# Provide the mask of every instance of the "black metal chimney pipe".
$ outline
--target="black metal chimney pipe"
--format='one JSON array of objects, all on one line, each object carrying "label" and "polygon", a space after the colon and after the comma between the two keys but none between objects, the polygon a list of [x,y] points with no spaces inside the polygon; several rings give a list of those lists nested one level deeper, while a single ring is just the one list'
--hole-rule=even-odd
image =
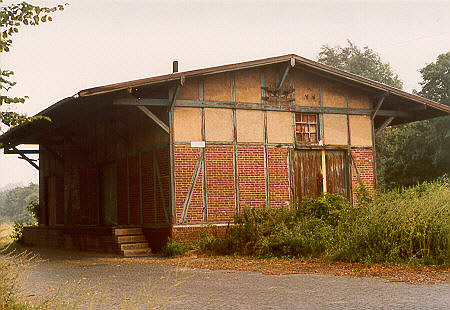
[{"label": "black metal chimney pipe", "polygon": [[178,61],[173,61],[173,72],[171,73],[177,73],[178,71]]}]

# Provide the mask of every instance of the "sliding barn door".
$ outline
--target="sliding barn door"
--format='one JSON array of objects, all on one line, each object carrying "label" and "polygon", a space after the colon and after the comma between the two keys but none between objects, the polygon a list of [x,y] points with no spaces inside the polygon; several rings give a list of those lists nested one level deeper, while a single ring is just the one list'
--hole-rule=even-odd
[{"label": "sliding barn door", "polygon": [[347,198],[348,188],[348,171],[347,166],[346,151],[336,150],[325,150],[325,165],[322,164],[322,150],[295,150],[293,162],[293,170],[295,189],[295,200],[300,201],[307,197],[314,198],[321,196],[324,191],[324,176],[323,167],[326,167],[326,191],[330,193],[335,193]]},{"label": "sliding barn door", "polygon": [[322,171],[321,150],[295,150],[294,155],[294,164],[295,192],[295,199],[300,201],[307,197],[317,198],[323,193],[323,180]]},{"label": "sliding barn door", "polygon": [[348,196],[348,177],[347,160],[346,151],[336,150],[327,150],[325,153],[327,185],[327,192],[337,194],[347,198]]}]

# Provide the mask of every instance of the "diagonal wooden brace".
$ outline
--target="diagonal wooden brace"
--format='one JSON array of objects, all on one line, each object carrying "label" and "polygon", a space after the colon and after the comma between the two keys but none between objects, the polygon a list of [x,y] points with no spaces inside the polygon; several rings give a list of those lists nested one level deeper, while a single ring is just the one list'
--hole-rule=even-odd
[{"label": "diagonal wooden brace", "polygon": [[202,149],[199,154],[198,159],[196,166],[188,192],[184,205],[183,210],[179,224],[183,223],[186,217],[189,207],[189,206],[195,186],[196,185],[200,169],[202,165],[203,159],[203,152],[204,150]]},{"label": "diagonal wooden brace", "polygon": [[169,133],[169,127],[152,112],[146,107],[144,106],[138,106],[138,110],[139,109],[151,119],[157,124],[167,133]]}]

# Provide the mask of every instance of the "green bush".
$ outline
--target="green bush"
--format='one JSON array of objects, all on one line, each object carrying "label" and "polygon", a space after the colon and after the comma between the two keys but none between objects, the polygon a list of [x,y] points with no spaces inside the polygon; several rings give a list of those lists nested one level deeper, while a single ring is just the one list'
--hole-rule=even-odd
[{"label": "green bush", "polygon": [[174,257],[182,255],[186,253],[187,251],[192,250],[192,246],[178,242],[172,239],[169,239],[165,246],[161,249],[161,255],[165,257]]},{"label": "green bush", "polygon": [[316,199],[308,199],[300,203],[293,204],[289,207],[276,209],[260,208],[246,209],[235,219],[235,225],[231,226],[224,237],[208,232],[199,239],[199,248],[221,254],[238,254],[268,257],[310,257],[351,262],[366,262],[370,263],[381,262],[419,264],[450,264],[449,242],[450,238],[450,192],[448,180],[441,180],[395,191],[371,195],[363,188],[358,192],[359,202],[353,206],[337,195],[328,194]]}]

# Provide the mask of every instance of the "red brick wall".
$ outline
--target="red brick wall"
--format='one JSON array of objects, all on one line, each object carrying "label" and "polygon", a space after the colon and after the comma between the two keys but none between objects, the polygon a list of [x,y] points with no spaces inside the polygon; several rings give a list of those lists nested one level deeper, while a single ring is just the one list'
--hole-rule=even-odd
[{"label": "red brick wall", "polygon": [[[179,223],[183,210],[184,205],[193,176],[201,148],[192,148],[189,146],[175,146],[174,151],[174,159],[175,165],[174,169],[175,175],[176,205],[176,222]],[[203,209],[202,176],[202,170],[201,167],[199,173],[190,203],[186,218],[185,223],[203,222]]]},{"label": "red brick wall", "polygon": [[206,152],[207,199],[208,213],[208,221],[212,222],[225,221],[231,221],[234,219],[235,211],[235,192],[234,183],[233,146],[207,146],[205,150]]},{"label": "red brick wall", "polygon": [[[373,155],[372,148],[352,148],[351,152],[362,181],[366,187],[369,191],[373,191],[375,188],[375,179],[373,165],[373,159],[374,161]],[[356,175],[354,169],[352,169],[352,178],[353,198],[356,199],[356,189],[359,188],[359,183]]]},{"label": "red brick wall", "polygon": [[254,206],[258,207],[266,205],[265,186],[264,148],[262,147],[243,147],[239,146],[237,151],[238,153],[238,164],[239,186],[239,199],[240,211],[245,207]]},{"label": "red brick wall", "polygon": [[172,227],[171,236],[174,240],[184,242],[188,242],[197,240],[203,232],[207,232],[208,231],[213,234],[217,234],[223,236],[224,236],[226,232],[229,228],[228,225],[212,226],[208,226],[201,225],[197,226],[189,226],[185,227],[179,226]]},{"label": "red brick wall", "polygon": [[277,207],[284,206],[289,199],[289,180],[287,154],[288,156],[288,148],[268,148],[269,178],[269,184],[270,206],[273,207]]}]

